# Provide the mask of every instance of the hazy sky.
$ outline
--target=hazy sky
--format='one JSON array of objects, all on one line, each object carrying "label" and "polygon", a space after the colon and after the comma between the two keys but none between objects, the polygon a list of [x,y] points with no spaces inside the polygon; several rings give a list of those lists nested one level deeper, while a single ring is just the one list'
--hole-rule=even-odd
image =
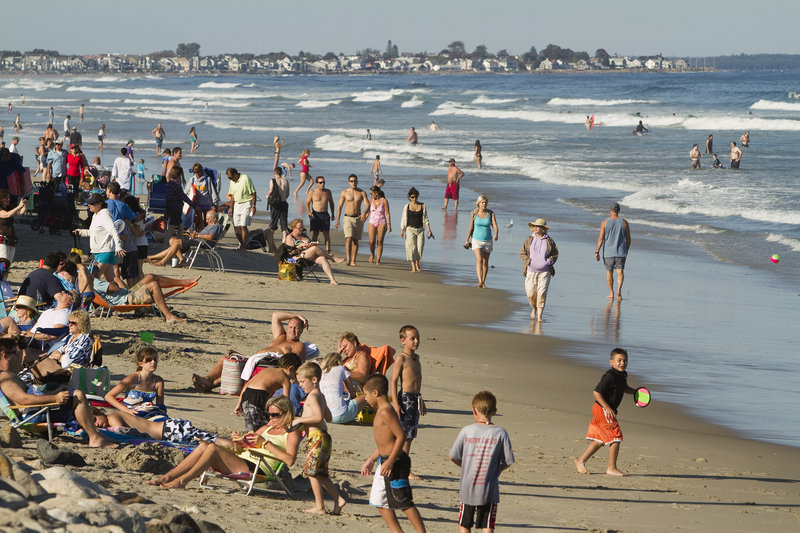
[{"label": "hazy sky", "polygon": [[66,54],[86,54],[107,52],[144,53],[175,48],[179,42],[199,42],[202,56],[236,51],[259,53],[274,51],[348,54],[367,47],[384,50],[390,38],[403,51],[437,52],[456,39],[464,42],[468,51],[483,43],[492,53],[505,48],[511,53],[521,53],[533,46],[540,50],[550,43],[592,55],[597,48],[605,48],[610,54],[631,55],[703,56],[745,53],[800,53],[800,40],[793,38],[800,15],[800,3],[786,0],[671,1],[591,0],[407,0],[403,1],[313,0],[275,2],[271,0],[132,0],[123,3],[104,0],[52,1],[4,0],[0,6],[4,28],[0,40],[0,49],[27,51],[36,48],[54,49]]}]

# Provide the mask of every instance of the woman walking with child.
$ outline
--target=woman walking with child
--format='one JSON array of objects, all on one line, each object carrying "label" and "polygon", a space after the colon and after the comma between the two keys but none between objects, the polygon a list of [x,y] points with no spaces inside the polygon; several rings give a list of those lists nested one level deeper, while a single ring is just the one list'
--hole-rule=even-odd
[{"label": "woman walking with child", "polygon": [[408,192],[409,203],[404,208],[401,220],[401,237],[405,237],[405,247],[407,260],[411,262],[411,272],[421,272],[420,262],[425,242],[425,230],[427,227],[428,238],[434,238],[431,230],[426,207],[424,203],[418,202],[419,192],[416,188],[412,187]]},{"label": "woman walking with child", "polygon": [[470,227],[464,247],[469,250],[471,238],[471,246],[476,258],[476,272],[478,279],[478,287],[486,289],[485,282],[489,266],[489,257],[493,249],[493,241],[498,241],[499,233],[494,212],[487,208],[488,198],[484,195],[480,195],[475,202],[477,208],[472,211]]}]

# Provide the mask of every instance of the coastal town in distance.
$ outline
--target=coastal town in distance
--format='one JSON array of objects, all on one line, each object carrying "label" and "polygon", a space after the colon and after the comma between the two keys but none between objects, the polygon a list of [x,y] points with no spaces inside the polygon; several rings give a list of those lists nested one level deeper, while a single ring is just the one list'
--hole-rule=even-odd
[{"label": "coastal town in distance", "polygon": [[62,55],[54,50],[35,49],[27,52],[0,50],[0,72],[22,74],[129,73],[171,73],[176,74],[205,73],[292,74],[412,73],[439,73],[490,72],[499,73],[570,71],[674,71],[714,70],[714,63],[703,59],[667,58],[660,54],[649,56],[628,56],[610,55],[600,47],[592,57],[586,52],[578,52],[551,44],[538,53],[534,47],[522,54],[511,54],[506,49],[491,54],[484,45],[478,45],[472,53],[468,52],[462,41],[455,41],[437,53],[400,53],[396,45],[389,41],[385,51],[367,48],[350,55],[330,52],[323,55],[300,52],[294,56],[280,51],[266,54],[235,53],[212,56],[200,56],[200,45],[196,43],[180,43],[174,51],[168,50],[141,55],[118,53],[101,53],[90,55]]}]

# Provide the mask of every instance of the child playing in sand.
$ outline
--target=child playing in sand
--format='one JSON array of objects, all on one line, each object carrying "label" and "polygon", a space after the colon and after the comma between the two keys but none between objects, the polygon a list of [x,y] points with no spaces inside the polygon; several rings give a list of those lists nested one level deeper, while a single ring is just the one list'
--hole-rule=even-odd
[{"label": "child playing in sand", "polygon": [[323,373],[320,382],[319,387],[331,412],[332,418],[331,422],[337,424],[343,424],[354,421],[366,402],[364,395],[357,396],[356,389],[350,379],[350,374],[342,365],[342,356],[336,352],[331,352],[323,359],[321,367]]},{"label": "child playing in sand", "polygon": [[609,363],[611,367],[603,376],[593,392],[595,400],[592,411],[593,417],[587,431],[586,439],[591,441],[583,454],[574,460],[578,472],[584,474],[588,473],[585,464],[603,445],[609,445],[608,475],[622,476],[626,475],[617,469],[617,461],[620,445],[623,439],[622,433],[616,418],[617,409],[620,404],[625,393],[634,394],[636,390],[628,386],[626,369],[628,362],[627,351],[619,347],[611,351]]},{"label": "child playing in sand", "polygon": [[295,373],[300,364],[300,359],[296,354],[290,353],[283,356],[279,363],[279,368],[263,368],[249,380],[245,384],[239,396],[239,400],[234,410],[236,416],[244,416],[246,431],[253,431],[268,424],[269,420],[266,411],[266,403],[277,391],[282,389],[282,394],[288,398],[290,398],[291,380],[295,379]]},{"label": "child playing in sand", "polygon": [[[405,438],[403,449],[406,454],[410,453],[411,442],[416,438],[420,415],[425,415],[426,411],[424,402],[420,392],[422,379],[421,366],[417,352],[420,342],[420,336],[418,331],[414,326],[406,325],[399,330],[400,341],[403,346],[402,352],[395,361],[390,387],[393,398],[392,404],[399,417],[400,424],[404,432]],[[417,480],[422,478],[410,472],[409,478]]]},{"label": "child playing in sand", "polygon": [[315,500],[315,506],[304,511],[316,514],[325,514],[323,489],[328,492],[334,501],[334,507],[330,514],[339,515],[342,508],[347,502],[330,479],[328,475],[328,463],[331,455],[332,443],[331,437],[327,432],[326,421],[331,421],[331,415],[326,405],[325,398],[319,390],[319,381],[322,375],[321,368],[316,363],[306,362],[297,369],[297,382],[307,395],[304,403],[303,414],[294,420],[295,424],[306,424],[309,433],[306,438],[307,456],[304,471],[305,475],[309,477]]},{"label": "child playing in sand", "polygon": [[492,416],[497,412],[495,395],[488,391],[481,391],[474,396],[472,402],[472,411],[475,423],[463,428],[456,439],[449,455],[452,461],[461,468],[459,526],[461,533],[468,533],[473,526],[487,532],[494,531],[497,508],[499,500],[499,475],[515,461],[508,434],[504,428],[492,424]]},{"label": "child playing in sand", "polygon": [[[167,411],[164,402],[164,380],[159,376],[155,374],[158,362],[158,354],[156,349],[148,344],[138,348],[135,355],[137,371],[127,376],[105,395],[105,400],[112,406],[120,410],[128,412],[138,417],[147,418],[153,421],[161,421],[167,418]],[[125,425],[117,413],[112,413],[108,415],[110,425],[119,426]],[[125,394],[125,398],[121,401],[117,400],[117,396]]]},{"label": "child playing in sand", "polygon": [[411,469],[409,455],[403,451],[405,436],[394,410],[388,400],[389,383],[385,376],[374,374],[365,381],[363,388],[367,402],[376,413],[373,423],[374,437],[378,447],[362,465],[361,476],[368,476],[372,471],[377,459],[377,465],[370,494],[369,503],[378,508],[382,517],[391,531],[402,531],[394,509],[401,509],[411,522],[417,532],[426,532],[421,515],[413,502],[412,490],[407,480]]}]

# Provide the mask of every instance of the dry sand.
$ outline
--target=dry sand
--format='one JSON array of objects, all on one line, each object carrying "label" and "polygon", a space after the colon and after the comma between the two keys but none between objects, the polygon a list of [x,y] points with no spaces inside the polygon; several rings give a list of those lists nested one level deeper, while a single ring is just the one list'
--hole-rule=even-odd
[{"label": "dry sand", "polygon": [[[367,345],[398,344],[397,330],[407,322],[420,328],[424,382],[422,391],[429,409],[410,452],[414,470],[426,478],[413,484],[415,499],[429,531],[456,531],[459,470],[446,456],[461,426],[471,423],[470,402],[474,393],[485,388],[497,394],[500,412],[494,421],[509,431],[517,462],[502,475],[498,530],[534,528],[543,531],[698,531],[709,532],[796,531],[800,526],[800,450],[738,438],[723,428],[686,416],[675,406],[659,403],[657,389],[651,406],[638,410],[627,397],[619,412],[625,437],[618,467],[631,475],[622,479],[604,475],[608,451],[602,449],[588,464],[590,475],[577,474],[571,461],[585,449],[584,434],[590,417],[593,389],[603,370],[580,366],[565,357],[572,345],[540,336],[502,333],[467,325],[501,321],[512,305],[500,291],[445,285],[435,274],[410,274],[405,263],[389,260],[380,268],[363,261],[356,269],[336,268],[339,287],[313,282],[284,282],[277,280],[275,259],[260,252],[235,253],[230,235],[224,242],[225,273],[209,272],[202,257],[200,270],[150,268],[146,271],[176,277],[203,276],[198,287],[170,302],[191,318],[186,324],[168,325],[156,319],[117,316],[91,323],[104,340],[105,360],[116,381],[134,369],[129,355],[140,331],[153,331],[162,357],[158,372],[166,381],[166,399],[171,416],[191,419],[197,426],[223,433],[244,427],[233,413],[235,398],[192,391],[190,373],[206,370],[230,346],[245,354],[265,346],[271,340],[268,321],[273,310],[304,313],[311,325],[302,340],[318,343],[323,354],[335,349],[339,333],[352,329]],[[376,510],[367,504],[371,479],[359,476],[361,463],[375,447],[370,427],[331,425],[334,447],[330,476],[345,489],[349,502],[341,516],[314,517],[300,511],[310,506],[311,492],[301,492],[299,501],[203,489],[194,481],[184,490],[167,491],[143,483],[177,458],[175,454],[151,449],[94,450],[58,439],[84,454],[90,466],[77,470],[114,492],[137,491],[145,498],[189,511],[230,531],[375,530],[385,528]],[[69,248],[66,237],[35,236],[27,228],[19,227],[23,243],[10,279],[18,284],[35,263],[30,259],[57,247]],[[629,383],[636,384],[636,353],[630,353]],[[598,361],[606,362],[611,346],[597,346]],[[303,460],[301,453],[292,474],[301,473]],[[36,240],[36,252],[26,245]]]}]

